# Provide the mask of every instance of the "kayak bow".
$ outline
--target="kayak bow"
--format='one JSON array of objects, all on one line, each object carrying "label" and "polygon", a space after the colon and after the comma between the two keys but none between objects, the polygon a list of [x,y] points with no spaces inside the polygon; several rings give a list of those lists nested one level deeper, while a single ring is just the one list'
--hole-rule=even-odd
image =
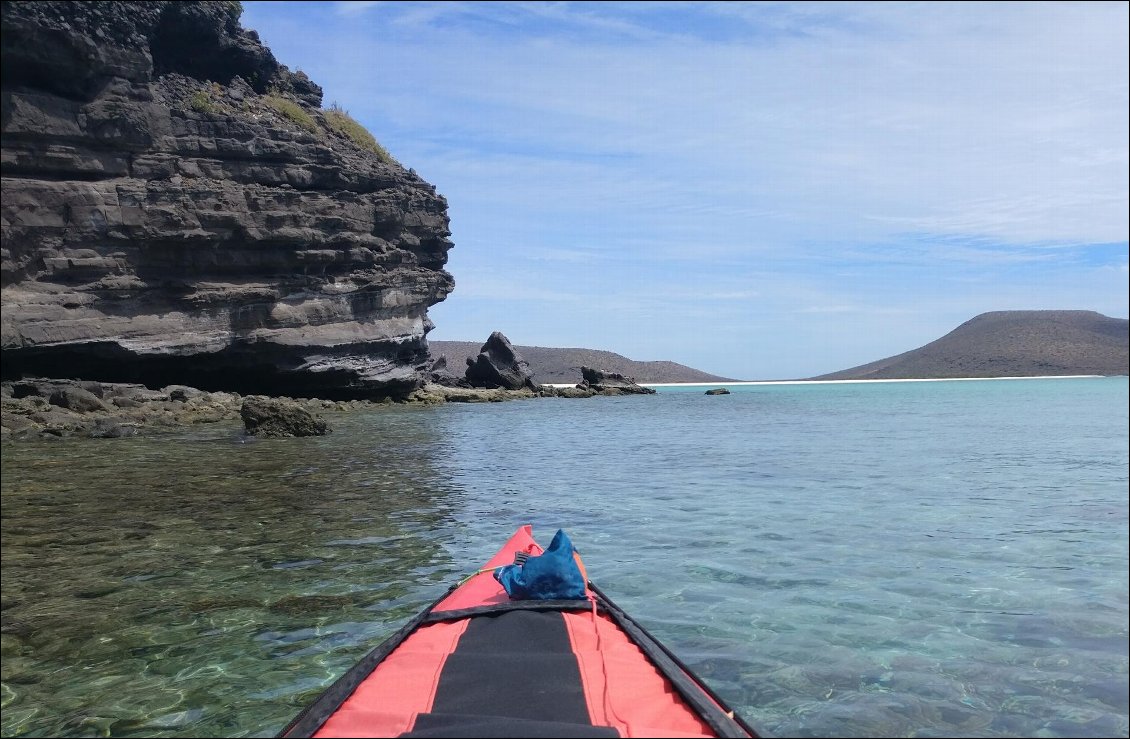
[{"label": "kayak bow", "polygon": [[589,581],[586,600],[512,600],[492,574],[494,569],[543,554],[528,525],[521,527],[481,570],[457,584],[338,679],[279,734],[283,737],[757,737],[756,733],[677,658]]}]

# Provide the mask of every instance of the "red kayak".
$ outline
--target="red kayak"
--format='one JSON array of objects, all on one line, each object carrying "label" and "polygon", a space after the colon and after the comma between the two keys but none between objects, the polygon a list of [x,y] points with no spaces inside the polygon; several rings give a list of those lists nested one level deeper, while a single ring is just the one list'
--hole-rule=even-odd
[{"label": "red kayak", "polygon": [[678,659],[585,578],[583,599],[513,599],[493,573],[544,554],[528,525],[521,527],[481,570],[452,589],[361,660],[296,717],[279,736],[302,737],[754,737],[758,735]]}]

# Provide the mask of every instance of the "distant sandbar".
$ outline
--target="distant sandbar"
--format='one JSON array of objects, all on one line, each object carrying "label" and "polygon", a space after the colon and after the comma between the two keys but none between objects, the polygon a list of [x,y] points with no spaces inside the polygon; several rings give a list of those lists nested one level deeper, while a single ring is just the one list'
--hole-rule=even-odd
[{"label": "distant sandbar", "polygon": [[[860,384],[879,383],[947,382],[964,381],[1024,380],[1047,379],[1080,379],[1105,377],[1101,375],[1049,375],[1047,376],[984,377],[940,378],[864,379],[836,380],[780,380],[701,383],[656,383],[640,382],[641,386],[656,388],[661,387],[724,387],[778,385]],[[550,387],[573,387],[573,384],[546,384]]]}]

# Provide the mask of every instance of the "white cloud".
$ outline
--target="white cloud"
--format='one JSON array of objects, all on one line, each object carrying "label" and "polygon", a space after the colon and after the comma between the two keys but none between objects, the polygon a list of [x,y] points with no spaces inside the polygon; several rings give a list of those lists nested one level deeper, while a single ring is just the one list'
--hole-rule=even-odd
[{"label": "white cloud", "polygon": [[[517,37],[507,43],[455,35],[456,43],[400,44],[381,67],[395,66],[389,80],[373,81],[355,55],[368,55],[362,43],[338,44],[339,67],[359,70],[358,84],[390,89],[394,101],[420,95],[420,75],[399,72],[422,67],[434,110],[462,111],[456,153],[473,147],[479,168],[499,173],[520,165],[527,169],[501,196],[550,190],[574,199],[580,186],[622,208],[687,206],[687,189],[713,190],[720,179],[757,212],[795,213],[780,224],[803,234],[847,226],[867,233],[876,220],[905,221],[919,228],[988,236],[1020,243],[1033,240],[1113,241],[1126,239],[1126,90],[1117,82],[1118,66],[1094,48],[1094,41],[1026,22],[1038,39],[1023,35],[1006,24],[1047,13],[1030,7],[1025,14],[1011,13],[955,44],[953,37],[899,26],[880,39],[843,33],[821,37],[818,50],[806,39],[764,47],[685,42],[645,47],[583,44],[572,40]],[[416,132],[423,121],[413,118],[401,124]],[[529,151],[518,163],[512,151]]]},{"label": "white cloud", "polygon": [[[907,350],[985,310],[1012,307],[1086,308],[1127,315],[1128,163],[1128,17],[1126,4],[1044,3],[529,3],[347,3],[342,16],[293,19],[291,5],[248,5],[246,17],[287,65],[300,66],[377,135],[398,158],[435,184],[451,203],[456,291],[434,315],[473,338],[503,325],[470,328],[470,320],[512,321],[581,346],[586,336],[607,337],[603,347],[641,346],[655,359],[755,324],[757,314],[774,316],[758,340],[778,342],[780,356],[824,357],[823,350],[794,342],[829,341],[835,315],[856,315],[860,351]],[[621,312],[595,325],[563,310]],[[503,303],[510,294],[510,311],[480,312],[484,301]],[[643,332],[638,321],[661,321],[667,329]],[[899,331],[889,330],[890,315],[906,317]]]}]

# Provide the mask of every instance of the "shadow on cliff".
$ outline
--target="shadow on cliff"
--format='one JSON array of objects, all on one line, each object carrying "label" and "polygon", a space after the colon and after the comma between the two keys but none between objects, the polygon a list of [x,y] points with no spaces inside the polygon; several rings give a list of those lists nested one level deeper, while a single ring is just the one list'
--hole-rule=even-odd
[{"label": "shadow on cliff", "polygon": [[[27,377],[41,377],[123,383],[138,383],[154,389],[181,384],[213,392],[319,398],[331,400],[367,400],[381,395],[402,400],[419,385],[414,379],[386,386],[381,394],[374,393],[373,387],[358,385],[351,371],[329,369],[314,376],[300,370],[287,348],[231,347],[210,354],[187,357],[136,354],[112,342],[89,342],[77,347],[65,346],[4,351],[0,365],[0,380],[12,381]],[[350,346],[349,351],[355,353],[358,347]]]}]

